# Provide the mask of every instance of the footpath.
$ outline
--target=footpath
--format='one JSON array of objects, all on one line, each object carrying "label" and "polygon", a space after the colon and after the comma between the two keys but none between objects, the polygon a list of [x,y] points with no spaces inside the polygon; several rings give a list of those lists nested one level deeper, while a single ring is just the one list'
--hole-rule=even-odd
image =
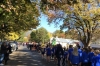
[{"label": "footpath", "polygon": [[47,62],[46,59],[42,59],[41,54],[33,50],[31,51],[26,48],[26,46],[20,46],[18,50],[19,51],[16,51],[11,54],[10,55],[10,60],[9,60],[7,65],[4,66],[57,66],[55,62],[52,60],[50,61],[52,62]]}]

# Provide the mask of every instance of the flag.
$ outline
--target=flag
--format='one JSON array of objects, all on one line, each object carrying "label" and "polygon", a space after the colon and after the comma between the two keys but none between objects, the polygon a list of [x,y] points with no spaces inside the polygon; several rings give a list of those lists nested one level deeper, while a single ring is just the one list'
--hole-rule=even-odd
[{"label": "flag", "polygon": [[52,41],[52,45],[56,45],[56,39],[53,39]]}]

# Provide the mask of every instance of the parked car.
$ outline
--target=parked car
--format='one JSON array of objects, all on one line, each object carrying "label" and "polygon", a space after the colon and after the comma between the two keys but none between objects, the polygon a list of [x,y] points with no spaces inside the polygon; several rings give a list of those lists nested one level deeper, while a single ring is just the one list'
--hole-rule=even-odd
[{"label": "parked car", "polygon": [[17,51],[18,49],[18,43],[14,41],[10,41],[12,42],[9,42],[12,48],[12,51]]}]

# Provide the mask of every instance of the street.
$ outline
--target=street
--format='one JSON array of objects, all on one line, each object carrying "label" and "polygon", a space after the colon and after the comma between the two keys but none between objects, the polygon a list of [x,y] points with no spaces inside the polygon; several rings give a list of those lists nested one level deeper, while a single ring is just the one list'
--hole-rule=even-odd
[{"label": "street", "polygon": [[18,50],[19,51],[16,51],[11,54],[10,55],[10,60],[9,60],[7,65],[4,66],[56,66],[56,64],[52,59],[51,62],[47,62],[46,59],[42,59],[41,54],[37,52],[32,50],[31,52],[29,49],[28,50],[26,46],[20,46]]}]

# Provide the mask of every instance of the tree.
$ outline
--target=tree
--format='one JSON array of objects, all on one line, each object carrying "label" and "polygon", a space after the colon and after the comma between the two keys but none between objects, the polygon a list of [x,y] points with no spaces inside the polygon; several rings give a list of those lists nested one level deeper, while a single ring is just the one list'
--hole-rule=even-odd
[{"label": "tree", "polygon": [[35,31],[34,31],[30,34],[31,38],[30,37],[31,41],[40,42],[44,43],[49,41],[49,37],[48,32],[45,28],[42,27],[40,28]]},{"label": "tree", "polygon": [[14,32],[11,33],[8,34],[8,36],[7,34],[5,38],[8,40],[17,40],[19,37],[19,35]]},{"label": "tree", "polygon": [[83,1],[79,0],[55,0],[57,1],[53,0],[49,0],[51,1],[46,0],[46,4],[44,1],[45,0],[40,1],[42,2],[42,6],[41,9],[44,14],[48,15],[48,22],[50,23],[55,22],[53,23],[57,24],[61,22],[62,22],[64,23],[60,26],[61,28],[62,29],[67,28],[68,30],[73,29],[77,31],[79,38],[79,40],[83,43],[85,47],[87,47],[92,39],[95,29],[96,30],[100,23],[99,24],[100,20],[100,14],[98,13],[100,10],[99,4],[100,2],[96,0],[97,1],[91,0],[81,0]]},{"label": "tree", "polygon": [[79,39],[77,31],[72,29],[71,30],[65,31],[66,37],[66,38],[71,39],[76,39],[77,41],[78,37]]},{"label": "tree", "polygon": [[99,39],[100,39],[100,29],[96,29],[94,33],[92,38],[92,42],[94,42]]},{"label": "tree", "polygon": [[36,34],[36,30],[33,30],[30,35],[30,39],[31,41],[35,41],[38,42],[37,39]]},{"label": "tree", "polygon": [[0,30],[1,34],[7,33],[6,34],[10,32],[20,32],[22,30],[28,30],[32,28],[36,28],[37,25],[38,27],[39,23],[39,18],[38,18],[40,14],[39,15],[39,11],[37,5],[35,1],[31,2],[30,0],[1,0],[0,3]]},{"label": "tree", "polygon": [[49,39],[50,38],[52,38],[52,33],[48,32]]},{"label": "tree", "polygon": [[54,33],[53,31],[53,35],[54,37],[65,38],[65,33],[64,32],[60,30],[56,30]]}]

